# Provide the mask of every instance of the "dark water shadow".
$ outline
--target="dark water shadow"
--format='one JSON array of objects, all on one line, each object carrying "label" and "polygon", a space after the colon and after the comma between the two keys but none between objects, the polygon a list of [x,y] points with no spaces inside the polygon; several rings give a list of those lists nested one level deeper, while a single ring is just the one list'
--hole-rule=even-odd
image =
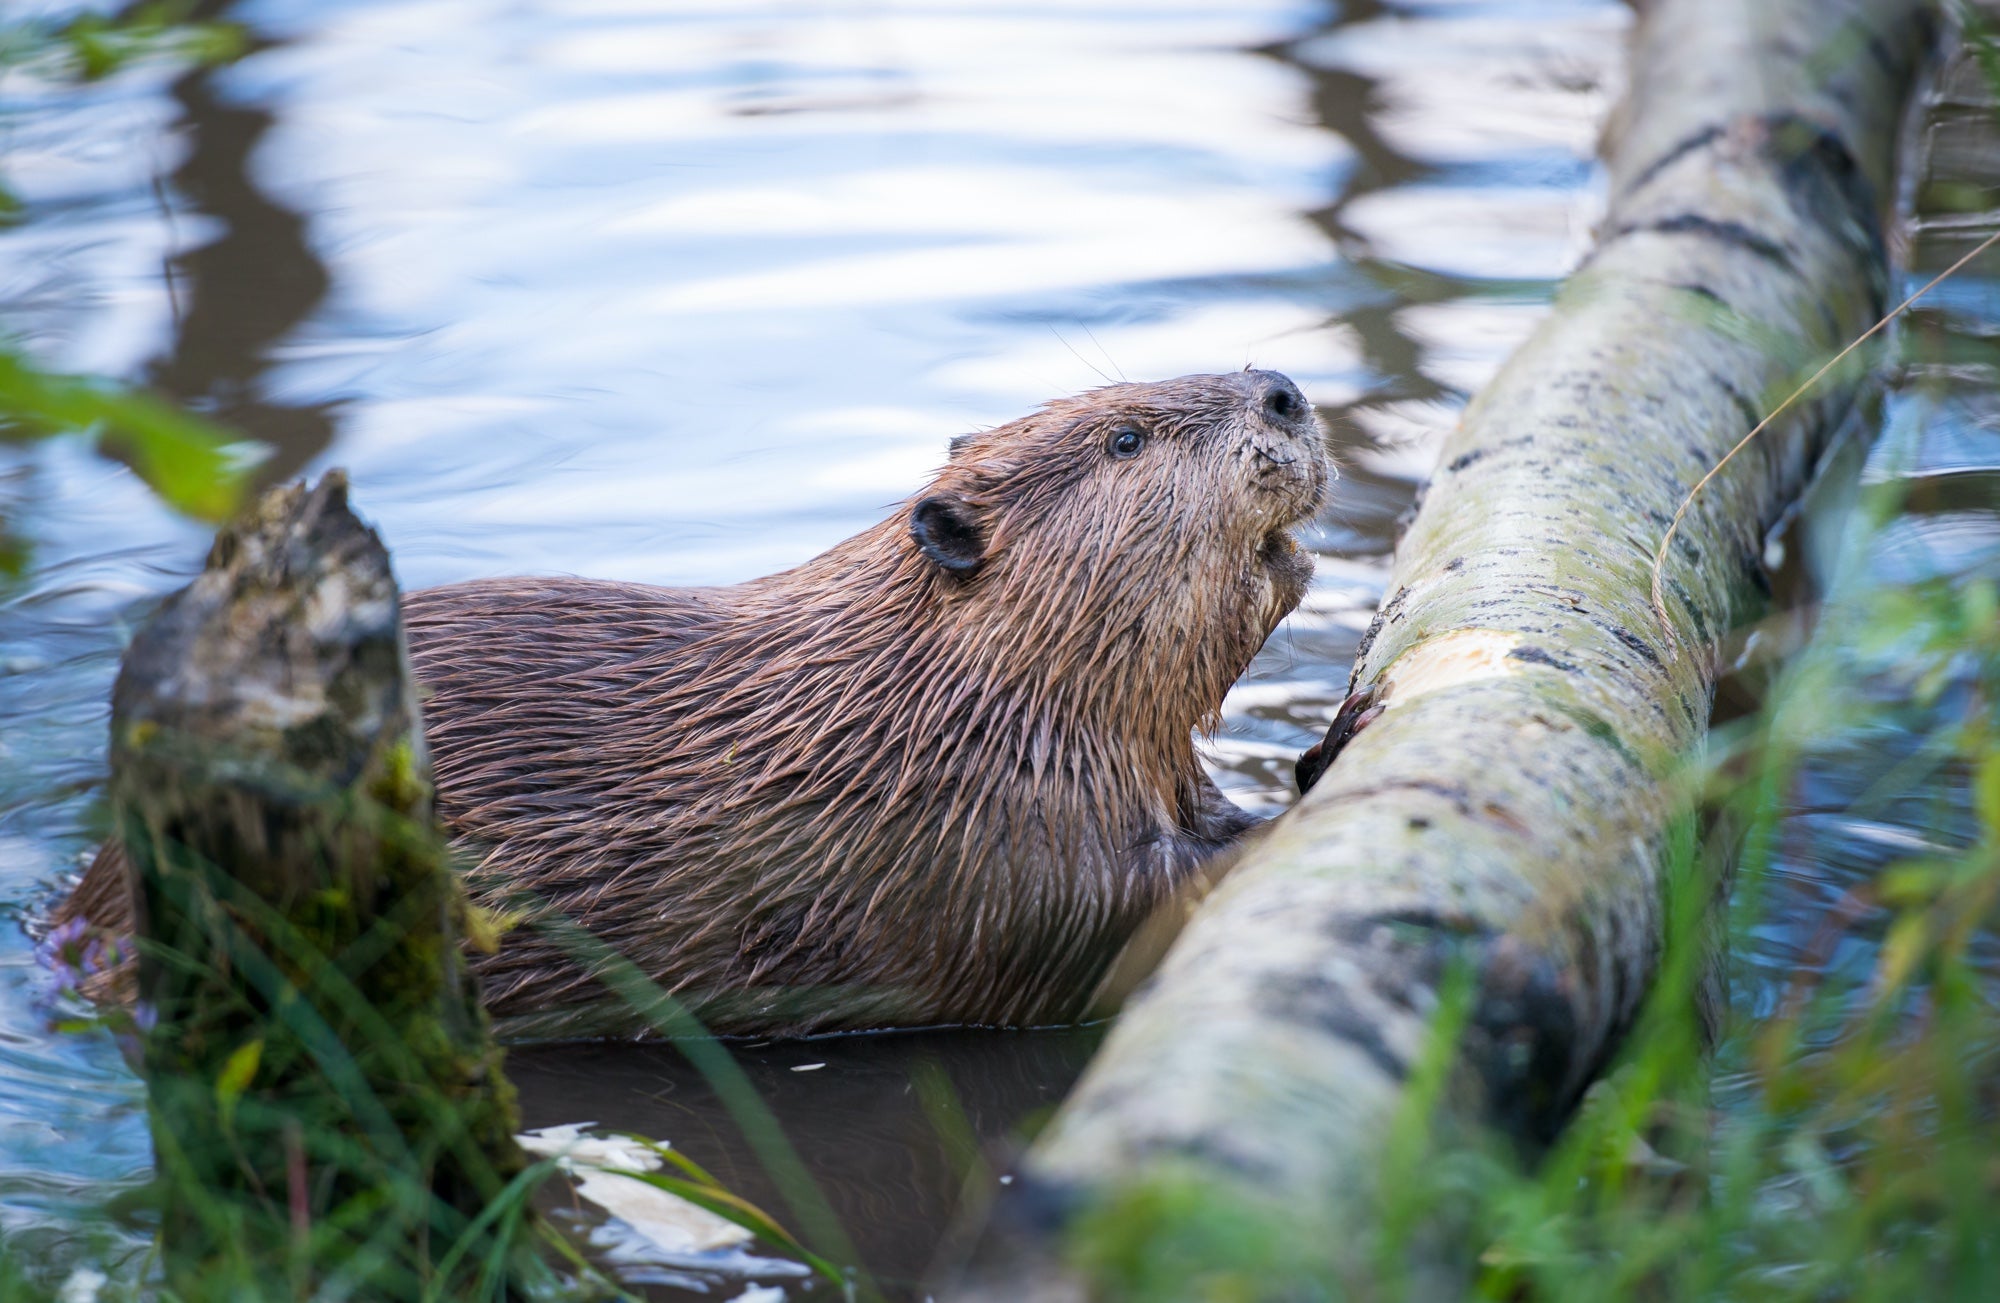
[{"label": "dark water shadow", "polygon": [[[276,118],[261,105],[229,103],[216,84],[226,69],[198,68],[178,78],[171,87],[189,148],[184,162],[167,179],[192,213],[217,220],[225,229],[218,239],[172,258],[166,274],[175,309],[175,333],[169,350],[146,367],[146,383],[181,403],[270,446],[271,454],[259,473],[265,484],[292,476],[330,444],[334,430],[331,404],[289,405],[269,400],[260,389],[274,347],[315,312],[329,290],[330,274],[309,246],[304,216],[275,202],[253,180],[252,157]],[[227,4],[200,5],[200,18],[226,17]],[[273,47],[271,40],[252,37],[245,54]]]},{"label": "dark water shadow", "polygon": [[1368,437],[1348,415],[1355,409],[1384,403],[1449,397],[1449,392],[1419,369],[1424,347],[1399,326],[1396,313],[1413,303],[1461,297],[1463,287],[1437,283],[1431,295],[1412,294],[1400,267],[1377,258],[1368,244],[1342,217],[1348,207],[1364,195],[1413,183],[1435,174],[1435,167],[1400,152],[1383,137],[1375,124],[1382,106],[1379,80],[1349,69],[1324,67],[1298,56],[1299,49],[1348,27],[1374,22],[1395,11],[1378,0],[1360,0],[1336,7],[1321,24],[1290,40],[1257,51],[1310,80],[1309,109],[1322,128],[1345,141],[1355,151],[1356,163],[1326,204],[1305,214],[1328,235],[1344,264],[1383,291],[1373,300],[1350,306],[1329,319],[1352,328],[1361,342],[1363,359],[1375,380],[1369,391],[1351,404],[1322,409],[1332,422],[1336,443],[1368,444]]},{"label": "dark water shadow", "polygon": [[[872,1275],[896,1298],[912,1298],[974,1183],[1001,1171],[1067,1092],[1101,1039],[1100,1027],[1015,1032],[958,1029],[731,1045],[734,1056],[817,1182]],[[507,1068],[518,1089],[524,1125],[531,1128],[581,1122],[667,1141],[718,1177],[730,1190],[781,1216],[789,1203],[715,1092],[671,1044],[596,1043],[521,1047],[509,1052]],[[656,1298],[701,1297],[665,1288]],[[725,1296],[742,1286],[716,1283]]]}]

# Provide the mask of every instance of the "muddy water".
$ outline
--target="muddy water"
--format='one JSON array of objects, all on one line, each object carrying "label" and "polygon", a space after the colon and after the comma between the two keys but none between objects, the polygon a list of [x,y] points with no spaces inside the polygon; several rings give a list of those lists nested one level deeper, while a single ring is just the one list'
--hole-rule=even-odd
[{"label": "muddy water", "polygon": [[[1259,810],[1287,803],[1291,758],[1325,727],[1380,589],[1393,532],[1463,401],[1532,325],[1587,241],[1598,205],[1593,134],[1612,96],[1627,9],[1611,0],[1434,0],[1420,4],[1159,0],[667,4],[657,0],[249,0],[223,9],[252,33],[251,55],[218,71],[142,67],[79,91],[11,72],[0,84],[6,177],[28,208],[0,237],[0,326],[46,364],[148,382],[265,440],[273,475],[345,465],[409,587],[497,573],[576,573],[670,583],[727,582],[792,564],[877,519],[940,461],[949,435],[1002,421],[1055,394],[1103,382],[1254,365],[1287,370],[1326,414],[1346,479],[1312,538],[1320,566],[1313,592],[1232,695],[1209,759],[1225,790]],[[123,468],[74,442],[1,451],[0,697],[0,900],[32,912],[102,828],[104,699],[129,623],[198,564],[205,532],[164,512]],[[922,1270],[965,1185],[968,1153],[1002,1153],[1066,1087],[1088,1052],[1089,1034],[954,1032],[744,1049],[741,1057],[877,1271],[902,1280]],[[79,1246],[78,1219],[148,1162],[138,1091],[102,1037],[61,1033],[25,933],[0,929],[0,1231]],[[669,1049],[602,1046],[519,1052],[514,1067],[531,1125],[589,1120],[673,1139],[759,1201],[783,1205],[706,1089]],[[1926,451],[1880,471],[1994,469],[1989,377],[1917,420],[1892,401],[1890,426]],[[1785,864],[1806,905],[1881,861],[1876,826],[1841,807],[1827,820],[1803,811]],[[1911,535],[1990,569],[1996,534],[1988,511],[1913,514]],[[1988,283],[1967,281],[1935,329],[1983,340],[1996,319]],[[1798,944],[1775,928],[1746,955],[1750,1003]],[[706,1279],[627,1237],[609,1247],[663,1285]],[[1830,758],[1825,781],[1866,786],[1862,760]],[[1958,236],[1925,230],[1920,268]]]}]

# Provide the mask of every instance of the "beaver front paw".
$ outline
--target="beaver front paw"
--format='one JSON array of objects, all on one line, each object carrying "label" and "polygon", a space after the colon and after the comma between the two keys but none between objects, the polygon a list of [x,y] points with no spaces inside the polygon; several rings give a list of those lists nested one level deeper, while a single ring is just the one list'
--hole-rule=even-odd
[{"label": "beaver front paw", "polygon": [[1322,741],[1304,751],[1295,763],[1295,779],[1301,796],[1309,791],[1355,734],[1379,717],[1385,707],[1377,703],[1378,689],[1372,685],[1349,695],[1340,706]]}]

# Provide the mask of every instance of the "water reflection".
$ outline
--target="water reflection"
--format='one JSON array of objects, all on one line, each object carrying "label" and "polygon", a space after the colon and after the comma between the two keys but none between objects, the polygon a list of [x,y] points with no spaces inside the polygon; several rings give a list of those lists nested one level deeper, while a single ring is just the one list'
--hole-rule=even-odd
[{"label": "water reflection", "polygon": [[209,77],[196,72],[176,79],[170,93],[180,109],[181,136],[188,146],[184,159],[164,182],[192,210],[224,221],[218,238],[172,254],[163,275],[174,326],[170,350],[145,367],[145,382],[181,402],[255,438],[273,450],[263,472],[271,482],[290,477],[327,447],[334,431],[328,404],[289,405],[274,401],[260,388],[272,348],[312,314],[327,290],[328,273],[306,244],[304,218],[266,198],[251,179],[251,159],[274,120],[267,108],[223,102]]},{"label": "water reflection", "polygon": [[[1762,916],[1736,957],[1732,1000],[1752,1020],[1771,1013],[1800,973],[1827,973],[1833,990],[1847,989],[1870,973],[1891,914],[1874,903],[1872,887],[1883,870],[1900,862],[1962,851],[1977,839],[1966,770],[1951,750],[1952,730],[1992,703],[1977,700],[1968,664],[1949,665],[1929,696],[1912,691],[1911,666],[1927,631],[1920,622],[1890,641],[1833,646],[1850,700],[1822,704],[1831,717],[1852,706],[1859,724],[1814,739],[1803,756],[1773,857]],[[1875,590],[2000,580],[2000,356],[1991,343],[2000,328],[2000,260],[1989,255],[1925,300],[1902,324],[1879,437],[1862,475],[1864,484],[1897,505],[1885,527],[1851,551],[1834,599]],[[2000,224],[1992,167],[2000,146],[1992,105],[1971,58],[1962,50],[1942,71],[1918,131],[1913,210],[1906,225],[1907,261],[1901,295],[1917,290]],[[1974,943],[1975,960],[1990,974],[2000,974],[2000,942],[1989,931]],[[1720,1097],[1727,1102],[1743,1081],[1725,1074]]]}]

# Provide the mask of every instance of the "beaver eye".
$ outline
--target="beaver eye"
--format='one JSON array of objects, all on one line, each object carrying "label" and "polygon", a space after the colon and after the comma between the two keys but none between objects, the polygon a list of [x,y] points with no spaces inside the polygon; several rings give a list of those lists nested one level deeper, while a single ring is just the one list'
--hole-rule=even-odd
[{"label": "beaver eye", "polygon": [[1126,459],[1137,455],[1145,445],[1146,435],[1142,430],[1131,426],[1124,426],[1113,432],[1108,445],[1111,455],[1117,458]]}]

